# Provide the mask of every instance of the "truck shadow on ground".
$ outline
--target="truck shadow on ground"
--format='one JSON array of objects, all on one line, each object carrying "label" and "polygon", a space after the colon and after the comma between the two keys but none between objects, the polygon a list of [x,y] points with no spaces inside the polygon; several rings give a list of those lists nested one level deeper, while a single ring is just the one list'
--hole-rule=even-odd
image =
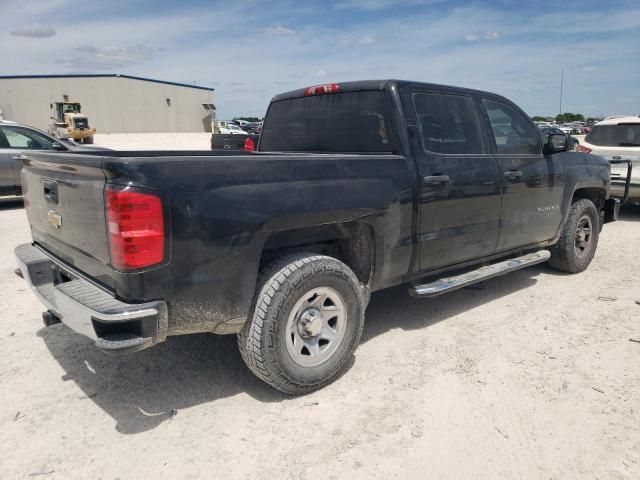
[{"label": "truck shadow on ground", "polygon": [[619,221],[628,222],[640,222],[640,205],[628,204],[621,208],[619,216]]},{"label": "truck shadow on ground", "polygon": [[20,209],[24,207],[23,199],[20,197],[10,196],[12,197],[0,197],[0,211]]},{"label": "truck shadow on ground", "polygon": [[[40,329],[39,334],[54,357],[66,372],[61,380],[75,382],[84,393],[79,399],[90,399],[117,422],[116,430],[124,434],[135,434],[152,429],[173,416],[177,411],[245,392],[260,402],[279,402],[289,397],[273,389],[254,377],[244,364],[237,349],[235,336],[199,335],[171,337],[164,343],[142,352],[122,357],[109,357],[94,348],[93,342],[61,325]],[[373,294],[369,308],[362,341],[365,342],[395,328],[410,330],[424,328],[535,284],[535,277],[546,267],[535,267],[510,274],[508,280],[499,278],[490,280],[479,286],[450,293],[434,300],[420,300],[409,297],[406,287],[398,287]],[[353,356],[343,373],[347,373],[356,360]]]}]

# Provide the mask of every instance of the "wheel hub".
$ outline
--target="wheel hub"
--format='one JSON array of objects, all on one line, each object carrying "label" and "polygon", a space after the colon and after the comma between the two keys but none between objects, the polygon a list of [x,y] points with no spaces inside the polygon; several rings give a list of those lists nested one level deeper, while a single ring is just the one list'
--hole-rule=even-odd
[{"label": "wheel hub", "polygon": [[577,256],[581,258],[588,254],[590,250],[593,230],[592,222],[588,215],[584,215],[579,221],[576,230],[574,247]]},{"label": "wheel hub", "polygon": [[312,367],[320,365],[329,360],[336,352],[346,336],[347,326],[347,307],[341,295],[335,289],[325,286],[321,286],[310,290],[300,297],[291,310],[284,331],[284,336],[286,347],[291,359],[297,364],[304,367]]},{"label": "wheel hub", "polygon": [[308,338],[318,336],[322,331],[324,324],[321,311],[316,308],[309,308],[304,310],[298,321],[298,330],[302,338]]}]

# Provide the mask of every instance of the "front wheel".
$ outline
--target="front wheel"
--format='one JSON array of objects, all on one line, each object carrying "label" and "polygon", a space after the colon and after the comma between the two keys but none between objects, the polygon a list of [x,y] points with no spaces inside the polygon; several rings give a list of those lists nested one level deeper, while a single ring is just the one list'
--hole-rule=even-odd
[{"label": "front wheel", "polygon": [[579,199],[571,205],[569,214],[558,242],[550,248],[551,256],[549,263],[553,268],[570,273],[576,273],[584,271],[588,266],[594,257],[599,237],[600,227],[600,221],[597,208],[590,199]]},{"label": "front wheel", "polygon": [[364,321],[364,295],[355,274],[343,263],[331,257],[311,254],[298,254],[281,259],[263,272],[251,317],[238,337],[239,350],[244,361],[256,376],[275,388],[287,394],[303,394],[318,389],[331,381],[344,366],[359,343]]}]

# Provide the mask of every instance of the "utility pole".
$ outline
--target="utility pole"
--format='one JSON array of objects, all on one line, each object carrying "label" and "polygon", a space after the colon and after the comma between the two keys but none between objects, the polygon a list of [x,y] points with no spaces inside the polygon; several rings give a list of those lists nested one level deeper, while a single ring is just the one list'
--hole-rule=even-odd
[{"label": "utility pole", "polygon": [[561,72],[560,94],[559,109],[559,114],[562,114],[562,106],[563,88],[563,77],[564,69],[562,69]]}]

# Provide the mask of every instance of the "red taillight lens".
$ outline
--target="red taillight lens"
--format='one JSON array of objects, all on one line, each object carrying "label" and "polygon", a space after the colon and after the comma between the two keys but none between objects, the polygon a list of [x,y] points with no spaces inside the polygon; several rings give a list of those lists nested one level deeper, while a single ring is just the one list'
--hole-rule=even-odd
[{"label": "red taillight lens", "polygon": [[335,84],[328,84],[312,86],[305,88],[304,93],[305,96],[320,95],[325,94],[336,93],[339,89],[339,85],[334,83]]},{"label": "red taillight lens", "polygon": [[163,211],[162,202],[159,196],[153,194],[127,190],[106,189],[106,209],[109,245],[112,265],[118,270],[134,270],[154,265],[164,260],[165,240]]},{"label": "red taillight lens", "polygon": [[591,153],[592,150],[588,148],[578,144],[575,149],[576,152],[589,153]]},{"label": "red taillight lens", "polygon": [[244,142],[244,150],[248,152],[252,152],[255,151],[255,143],[253,139],[251,137],[247,137]]}]

